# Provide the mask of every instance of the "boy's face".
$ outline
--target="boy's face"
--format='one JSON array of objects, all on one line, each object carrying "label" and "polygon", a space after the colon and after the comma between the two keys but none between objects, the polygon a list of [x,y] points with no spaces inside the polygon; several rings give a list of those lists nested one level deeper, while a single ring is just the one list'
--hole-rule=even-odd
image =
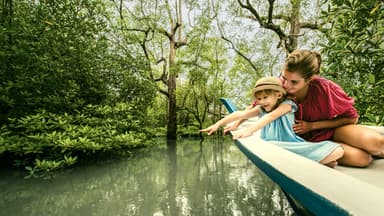
[{"label": "boy's face", "polygon": [[275,108],[278,101],[282,96],[282,93],[274,91],[268,93],[263,91],[255,94],[255,97],[257,104],[262,106],[266,112],[270,112],[271,111]]}]

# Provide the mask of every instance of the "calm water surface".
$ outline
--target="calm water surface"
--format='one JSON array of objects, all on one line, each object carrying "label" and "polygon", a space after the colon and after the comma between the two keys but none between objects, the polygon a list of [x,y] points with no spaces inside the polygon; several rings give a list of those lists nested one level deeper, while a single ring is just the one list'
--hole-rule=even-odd
[{"label": "calm water surface", "polygon": [[223,139],[208,139],[204,141],[188,139],[178,140],[176,146],[165,142],[158,147],[137,151],[134,157],[126,160],[102,162],[92,165],[81,166],[58,173],[51,180],[37,179],[24,179],[27,173],[21,170],[2,169],[0,177],[0,215],[35,216],[54,216],[58,215],[69,216],[73,215],[112,216],[129,215],[136,216],[160,216],[164,215],[175,216],[184,215],[209,216],[218,216],[233,215],[237,216],[262,215],[293,215],[293,212],[283,194],[278,187],[262,174],[237,148],[229,138]]}]

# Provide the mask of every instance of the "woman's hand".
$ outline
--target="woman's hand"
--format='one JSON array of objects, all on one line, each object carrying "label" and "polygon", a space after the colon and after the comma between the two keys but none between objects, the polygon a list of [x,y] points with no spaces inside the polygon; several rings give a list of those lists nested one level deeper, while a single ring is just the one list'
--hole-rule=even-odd
[{"label": "woman's hand", "polygon": [[295,120],[295,124],[293,125],[293,129],[296,134],[304,134],[312,130],[312,123],[310,122],[305,121],[301,120]]},{"label": "woman's hand", "polygon": [[214,125],[212,125],[209,127],[205,129],[199,130],[201,132],[207,132],[208,135],[210,135],[216,131],[218,130],[219,126],[218,127],[215,123]]}]

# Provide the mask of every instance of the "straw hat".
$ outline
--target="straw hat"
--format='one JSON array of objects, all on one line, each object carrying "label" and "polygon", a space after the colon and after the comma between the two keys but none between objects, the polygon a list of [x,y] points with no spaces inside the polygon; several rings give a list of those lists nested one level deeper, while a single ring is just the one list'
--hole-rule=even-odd
[{"label": "straw hat", "polygon": [[252,91],[252,94],[255,95],[255,93],[264,90],[274,90],[282,92],[284,96],[286,93],[286,92],[282,86],[280,79],[276,77],[265,77],[260,79],[256,82],[255,86]]}]

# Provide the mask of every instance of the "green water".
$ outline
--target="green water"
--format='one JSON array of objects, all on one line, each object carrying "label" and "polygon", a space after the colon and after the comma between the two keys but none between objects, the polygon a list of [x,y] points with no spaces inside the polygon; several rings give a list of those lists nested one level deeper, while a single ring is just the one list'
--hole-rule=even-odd
[{"label": "green water", "polygon": [[53,216],[58,215],[69,216],[73,215],[116,216],[124,215],[157,216],[167,215],[171,216],[188,215],[203,216],[207,215],[216,216],[233,215],[238,216],[261,215],[293,215],[293,212],[283,194],[278,187],[262,174],[237,148],[229,138],[223,139],[208,139],[204,141],[187,139],[177,141],[177,147],[164,143],[156,147],[136,152],[134,157],[126,160],[104,162],[100,161],[96,164],[79,166],[75,168],[58,173],[51,180],[37,179],[24,179],[26,173],[20,170],[2,169],[0,179],[0,215],[35,216]]}]

